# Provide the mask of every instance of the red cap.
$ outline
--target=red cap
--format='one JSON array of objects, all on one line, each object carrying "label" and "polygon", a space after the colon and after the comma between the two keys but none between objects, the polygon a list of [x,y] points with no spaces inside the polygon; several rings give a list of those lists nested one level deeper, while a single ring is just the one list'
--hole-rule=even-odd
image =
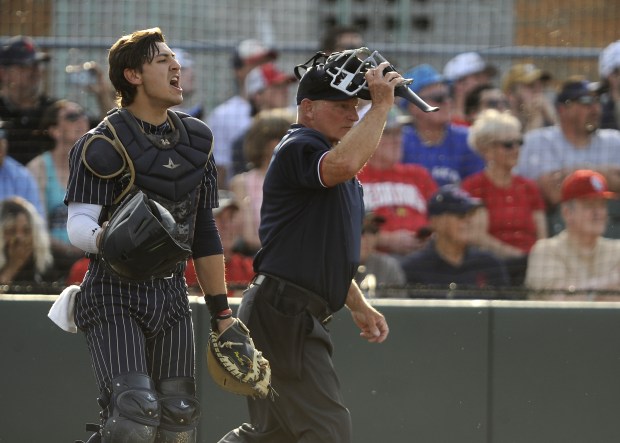
[{"label": "red cap", "polygon": [[576,170],[564,179],[561,190],[561,201],[563,202],[574,199],[581,198],[603,198],[607,199],[616,198],[617,194],[608,190],[607,182],[604,176],[592,170]]},{"label": "red cap", "polygon": [[249,97],[261,91],[270,86],[292,83],[296,81],[296,76],[278,70],[273,63],[266,63],[254,68],[247,76],[245,82],[246,92]]}]

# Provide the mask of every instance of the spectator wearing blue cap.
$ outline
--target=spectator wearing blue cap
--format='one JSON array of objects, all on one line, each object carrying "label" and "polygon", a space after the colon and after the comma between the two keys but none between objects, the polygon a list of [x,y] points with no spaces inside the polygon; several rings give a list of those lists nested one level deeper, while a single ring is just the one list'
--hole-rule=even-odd
[{"label": "spectator wearing blue cap", "polygon": [[517,174],[537,181],[543,195],[552,210],[548,217],[550,235],[557,233],[562,227],[556,206],[560,201],[560,190],[563,179],[575,170],[587,167],[601,173],[607,180],[610,190],[617,192],[620,188],[620,157],[618,149],[620,145],[620,132],[613,129],[600,129],[601,107],[599,94],[600,84],[591,82],[582,77],[571,77],[563,83],[556,97],[556,105],[559,121],[558,125],[533,130],[525,133],[524,142],[516,169]]},{"label": "spectator wearing blue cap", "polygon": [[[604,176],[611,190],[617,193],[620,188],[620,157],[617,150],[620,145],[620,131],[613,129],[600,129],[601,111],[600,95],[601,87],[600,83],[591,82],[581,76],[574,76],[567,79],[561,86],[556,97],[556,106],[559,122],[556,126],[538,129],[526,133],[522,150],[516,171],[519,174],[537,181],[542,193],[548,204],[547,218],[550,235],[555,235],[563,228],[564,224],[559,212],[560,191],[563,179],[576,170],[585,168],[594,170]],[[620,237],[620,232],[613,232],[613,222],[606,236]],[[617,209],[609,212],[615,214]]]},{"label": "spectator wearing blue cap", "polygon": [[447,185],[440,188],[428,201],[429,226],[433,233],[430,240],[423,249],[405,258],[401,263],[409,285],[416,285],[408,292],[411,298],[501,298],[500,288],[509,285],[508,274],[502,262],[490,253],[478,250],[471,245],[471,221],[475,211],[483,205],[481,200],[471,197],[468,193],[454,185]]},{"label": "spectator wearing blue cap", "polygon": [[431,105],[440,107],[438,112],[427,113],[403,99],[400,104],[412,116],[412,124],[403,128],[403,163],[416,163],[427,168],[438,185],[451,184],[458,184],[466,177],[483,169],[484,165],[482,158],[471,149],[467,142],[468,128],[461,126],[453,125],[450,120],[452,105],[447,84],[442,76],[431,66],[427,64],[423,64],[409,70],[403,75],[407,78],[412,78],[413,82],[409,87],[424,100]]}]

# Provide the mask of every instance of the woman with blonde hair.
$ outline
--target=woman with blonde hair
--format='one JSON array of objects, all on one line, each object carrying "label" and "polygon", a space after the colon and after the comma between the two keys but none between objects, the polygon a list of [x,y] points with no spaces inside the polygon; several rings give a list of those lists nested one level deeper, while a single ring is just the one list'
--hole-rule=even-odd
[{"label": "woman with blonde hair", "polygon": [[43,283],[48,282],[52,271],[53,260],[50,245],[50,238],[42,218],[31,203],[20,197],[11,197],[0,201],[0,284],[10,284],[16,282],[31,283]]},{"label": "woman with blonde hair", "polygon": [[475,120],[469,131],[468,140],[471,147],[485,160],[485,170],[466,178],[462,183],[462,188],[472,196],[481,199],[485,207],[478,211],[472,224],[476,232],[472,237],[475,244],[504,260],[510,274],[512,286],[520,286],[524,279],[528,253],[537,239],[547,237],[544,202],[539,189],[535,182],[512,173],[513,169],[517,163],[520,148],[523,142],[521,122],[510,113],[489,109],[482,112]]}]

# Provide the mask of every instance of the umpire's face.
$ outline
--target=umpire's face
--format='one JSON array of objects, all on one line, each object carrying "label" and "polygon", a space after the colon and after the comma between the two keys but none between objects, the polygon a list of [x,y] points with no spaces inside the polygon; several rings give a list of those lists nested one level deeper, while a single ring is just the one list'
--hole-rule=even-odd
[{"label": "umpire's face", "polygon": [[350,130],[359,119],[357,111],[358,98],[351,98],[351,99],[335,101],[327,100],[315,100],[303,99],[299,107],[299,122],[305,126],[312,128],[320,132],[324,135],[334,144],[340,141]]}]

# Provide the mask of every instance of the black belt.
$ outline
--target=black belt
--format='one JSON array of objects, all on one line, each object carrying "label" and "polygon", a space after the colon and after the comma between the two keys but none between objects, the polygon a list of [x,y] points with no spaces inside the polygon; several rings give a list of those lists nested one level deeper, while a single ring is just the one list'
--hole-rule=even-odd
[{"label": "black belt", "polygon": [[275,296],[285,292],[286,294],[301,298],[306,301],[306,305],[305,309],[322,324],[326,324],[332,319],[333,314],[328,305],[327,301],[322,297],[315,293],[295,284],[274,276],[261,273],[254,277],[254,278],[249,286],[272,285],[276,291],[269,291],[270,295]]}]

